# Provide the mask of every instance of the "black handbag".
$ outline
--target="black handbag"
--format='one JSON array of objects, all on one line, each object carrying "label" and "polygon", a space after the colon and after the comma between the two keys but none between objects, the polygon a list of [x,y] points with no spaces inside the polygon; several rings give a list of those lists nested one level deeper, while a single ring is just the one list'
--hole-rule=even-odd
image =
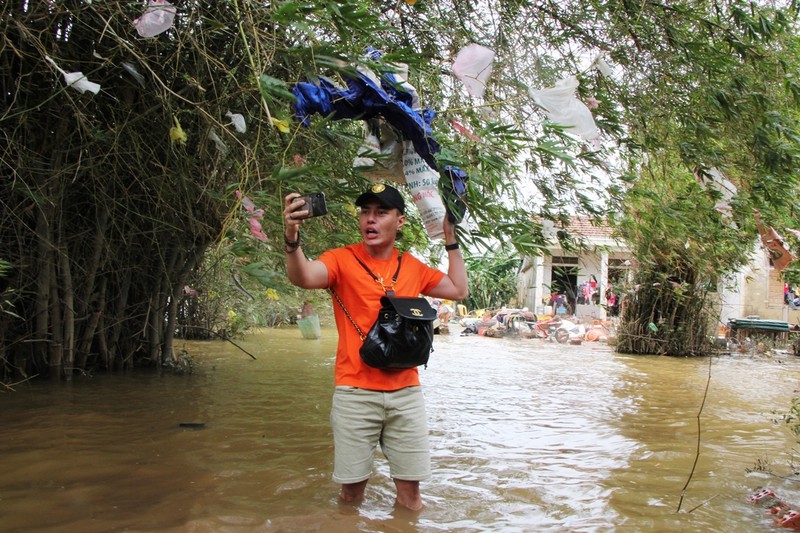
[{"label": "black handbag", "polygon": [[368,333],[360,350],[360,355],[363,362],[372,367],[384,369],[405,369],[427,364],[433,344],[433,322],[436,317],[436,310],[423,298],[387,296],[381,298],[382,307],[374,324]]},{"label": "black handbag", "polygon": [[[437,316],[436,311],[423,297],[396,297],[392,291],[385,288],[386,296],[381,297],[381,307],[375,322],[365,336],[333,289],[329,289],[355,328],[363,344],[359,351],[362,361],[369,366],[385,370],[401,370],[427,364],[432,349],[433,337],[433,322]],[[361,266],[378,282],[383,286],[382,280],[373,274],[361,260],[356,257]],[[392,288],[400,270],[402,254],[398,258],[398,267],[392,279]]]}]

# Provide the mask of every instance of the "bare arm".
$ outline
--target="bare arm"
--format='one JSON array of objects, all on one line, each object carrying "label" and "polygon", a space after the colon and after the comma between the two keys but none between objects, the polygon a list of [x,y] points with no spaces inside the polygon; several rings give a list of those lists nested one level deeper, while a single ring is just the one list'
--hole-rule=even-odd
[{"label": "bare arm", "polygon": [[296,286],[306,289],[317,289],[328,288],[328,271],[324,263],[316,260],[308,261],[300,246],[300,236],[299,227],[307,213],[303,200],[298,200],[301,195],[297,193],[290,193],[285,198],[285,204],[284,213],[285,227],[284,231],[287,273],[289,281]]},{"label": "bare arm", "polygon": [[[454,300],[463,300],[469,295],[467,273],[463,257],[460,248],[456,248],[447,251],[448,255],[449,265],[447,275],[430,291],[428,295],[433,297]],[[443,225],[446,246],[457,242],[455,232],[455,227],[449,220],[447,216],[444,217]]]}]

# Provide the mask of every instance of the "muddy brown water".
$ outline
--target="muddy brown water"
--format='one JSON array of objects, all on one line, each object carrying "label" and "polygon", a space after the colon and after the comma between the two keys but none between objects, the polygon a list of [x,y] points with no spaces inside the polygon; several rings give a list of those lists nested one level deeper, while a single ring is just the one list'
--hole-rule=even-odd
[{"label": "muddy brown water", "polygon": [[267,330],[237,343],[258,357],[255,361],[227,342],[182,343],[196,360],[192,375],[96,375],[66,384],[30,383],[0,395],[0,532],[119,531],[210,532],[311,531],[333,532],[548,531],[777,531],[769,515],[746,499],[759,486],[769,486],[790,503],[800,504],[800,483],[791,480],[793,436],[776,418],[789,410],[800,376],[800,361],[787,353],[769,357],[737,354],[710,358],[624,357],[602,344],[562,345],[544,341],[460,336],[458,326],[447,336],[437,336],[431,362],[423,372],[432,440],[433,477],[422,485],[426,509],[417,516],[393,510],[393,484],[379,455],[365,502],[355,507],[339,505],[331,476],[332,444],[328,420],[336,333],[325,329],[321,340],[303,340],[297,330]]}]

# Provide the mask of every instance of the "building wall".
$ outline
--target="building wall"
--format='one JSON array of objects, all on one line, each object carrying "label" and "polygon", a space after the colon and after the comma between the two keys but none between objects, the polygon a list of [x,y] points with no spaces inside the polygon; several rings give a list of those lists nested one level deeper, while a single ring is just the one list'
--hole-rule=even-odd
[{"label": "building wall", "polygon": [[745,294],[746,282],[749,272],[749,268],[748,271],[739,272],[732,275],[722,283],[719,292],[720,296],[719,305],[719,319],[720,325],[727,325],[729,320],[733,318],[741,318],[748,315],[744,312],[745,306]]},{"label": "building wall", "polygon": [[[783,282],[780,278],[780,273],[770,265],[768,256],[761,246],[756,246],[751,264],[722,284],[719,294],[720,325],[727,325],[729,318],[743,318],[747,316],[758,316],[763,319],[787,321],[791,324],[800,324],[800,309],[791,309],[783,302]],[[552,267],[550,256],[525,258],[518,280],[518,297],[521,307],[525,307],[538,314],[544,314],[544,301],[550,293]],[[628,252],[620,247],[609,252],[599,251],[568,255],[578,257],[578,285],[594,274],[598,281],[602,304],[608,281],[609,262],[631,261],[628,274],[628,281],[636,264]],[[600,306],[580,306],[576,311],[579,317],[590,318],[605,318],[605,309]],[[555,256],[567,255],[555,247],[550,253]]]},{"label": "building wall", "polygon": [[742,316],[758,316],[763,319],[774,320],[782,320],[795,324],[800,323],[800,309],[791,309],[784,303],[783,294],[783,288],[784,284],[780,277],[780,272],[770,265],[768,256],[760,246],[755,252],[750,275],[746,277],[742,310]]},{"label": "building wall", "polygon": [[631,261],[630,254],[618,249],[610,253],[604,250],[600,251],[588,251],[577,254],[571,253],[564,253],[559,249],[555,248],[550,250],[551,256],[525,257],[518,276],[517,291],[519,307],[526,307],[538,315],[547,314],[549,310],[545,305],[551,291],[553,265],[552,256],[577,257],[577,265],[569,265],[577,267],[577,285],[587,281],[591,276],[595,277],[598,283],[597,288],[600,294],[599,305],[591,304],[576,305],[575,313],[578,318],[587,319],[603,319],[607,318],[604,294],[608,285],[609,259],[622,261],[626,260]]}]

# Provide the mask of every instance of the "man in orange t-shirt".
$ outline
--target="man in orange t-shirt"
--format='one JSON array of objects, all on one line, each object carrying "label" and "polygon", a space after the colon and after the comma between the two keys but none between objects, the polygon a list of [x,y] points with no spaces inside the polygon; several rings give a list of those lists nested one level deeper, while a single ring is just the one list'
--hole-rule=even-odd
[{"label": "man in orange t-shirt", "polygon": [[[362,341],[355,327],[340,305],[334,304],[334,310],[339,337],[335,368],[335,389],[331,414],[335,451],[333,480],[341,484],[341,499],[348,502],[362,501],[371,472],[374,452],[379,443],[389,462],[391,474],[397,489],[396,505],[417,511],[423,507],[418,483],[430,475],[430,457],[426,413],[417,368],[387,371],[368,366],[361,361],[359,353]],[[394,243],[405,222],[405,203],[399,191],[387,185],[377,184],[357,198],[355,203],[359,208],[359,225],[362,241],[353,245],[326,251],[316,260],[308,261],[300,248],[299,225],[308,216],[308,209],[298,193],[291,193],[285,197],[284,219],[288,277],[293,284],[306,289],[333,289],[359,329],[365,334],[371,327],[381,306],[380,298],[391,289],[397,296],[416,296],[423,294],[438,298],[461,300],[468,295],[467,274],[455,235],[455,228],[445,215],[443,226],[449,261],[447,274],[427,266],[410,254],[400,255]],[[367,273],[360,261],[373,273]]]}]

